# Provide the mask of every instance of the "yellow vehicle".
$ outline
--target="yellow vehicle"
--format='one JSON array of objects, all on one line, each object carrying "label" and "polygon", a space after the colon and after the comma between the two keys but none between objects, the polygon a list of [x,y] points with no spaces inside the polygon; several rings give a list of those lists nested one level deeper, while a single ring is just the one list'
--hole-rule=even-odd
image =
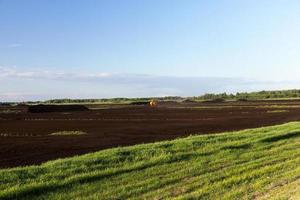
[{"label": "yellow vehicle", "polygon": [[151,100],[149,103],[150,107],[156,107],[157,106],[157,102],[155,100]]}]

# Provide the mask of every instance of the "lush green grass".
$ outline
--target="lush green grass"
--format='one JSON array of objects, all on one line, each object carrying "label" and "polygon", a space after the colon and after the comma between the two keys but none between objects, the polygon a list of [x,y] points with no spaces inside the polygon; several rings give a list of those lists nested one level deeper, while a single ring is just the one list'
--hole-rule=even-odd
[{"label": "lush green grass", "polygon": [[168,199],[172,198],[185,199],[265,199],[277,198],[276,190],[283,191],[284,199],[299,194],[300,164],[300,121],[283,125],[214,135],[198,136],[192,136],[178,140],[120,148],[116,148],[76,157],[48,162],[39,166],[34,166],[12,169],[0,170],[0,199]]}]

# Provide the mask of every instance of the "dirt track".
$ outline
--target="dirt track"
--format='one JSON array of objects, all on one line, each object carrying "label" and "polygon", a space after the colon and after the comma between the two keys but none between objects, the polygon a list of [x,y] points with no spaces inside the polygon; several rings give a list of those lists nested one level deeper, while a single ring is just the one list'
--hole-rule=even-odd
[{"label": "dirt track", "polygon": [[[45,161],[69,156],[91,152],[112,147],[137,144],[176,138],[194,134],[203,134],[243,129],[283,123],[286,122],[300,120],[300,101],[283,101],[273,102],[269,102],[248,102],[211,104],[209,103],[187,103],[183,104],[171,103],[160,103],[158,107],[153,109],[146,106],[137,105],[135,106],[93,106],[93,110],[87,111],[60,113],[26,113],[26,107],[10,107],[4,106],[0,107],[0,168],[24,165],[37,164]],[[49,134],[55,132],[68,130],[85,131],[88,135],[72,136],[50,136]]]}]

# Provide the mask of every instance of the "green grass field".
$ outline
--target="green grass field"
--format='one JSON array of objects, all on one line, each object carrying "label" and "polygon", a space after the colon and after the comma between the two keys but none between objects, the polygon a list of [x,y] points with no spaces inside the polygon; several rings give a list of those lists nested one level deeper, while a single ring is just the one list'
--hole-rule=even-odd
[{"label": "green grass field", "polygon": [[150,144],[145,144],[122,148],[111,149],[76,157],[48,162],[42,165],[0,170],[0,199],[174,199],[284,199],[299,199],[300,192],[300,122],[295,122],[282,125],[213,135],[195,136],[169,141]]}]

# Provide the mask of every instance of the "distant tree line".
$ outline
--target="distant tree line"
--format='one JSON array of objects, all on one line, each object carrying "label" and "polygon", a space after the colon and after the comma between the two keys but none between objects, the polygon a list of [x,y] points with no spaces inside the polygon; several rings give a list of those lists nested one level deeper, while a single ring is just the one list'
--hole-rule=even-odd
[{"label": "distant tree line", "polygon": [[[249,92],[225,93],[213,94],[215,93],[207,93],[203,95],[199,96],[191,97],[169,96],[165,97],[157,97],[135,98],[114,98],[92,99],[55,99],[43,101],[35,101],[21,102],[28,104],[74,104],[87,103],[112,104],[126,104],[138,102],[148,102],[153,99],[160,101],[201,101],[224,100],[222,101],[231,100],[244,101],[253,100],[257,100],[280,99],[285,99],[300,98],[300,90],[295,89],[293,90],[281,90],[271,91]],[[8,104],[4,102],[0,103],[0,105]]]},{"label": "distant tree line", "polygon": [[259,100],[278,99],[283,99],[300,98],[300,90],[282,90],[270,91],[250,92],[238,92],[234,94],[230,93],[231,94],[225,93],[215,94],[211,93],[205,94],[201,96],[197,97],[193,97],[192,99],[197,101],[206,100],[222,99],[225,100],[242,100],[240,101],[247,100]]},{"label": "distant tree line", "polygon": [[44,101],[44,103],[49,104],[71,103],[94,103],[113,104],[118,104],[138,102],[148,102],[153,99],[160,101],[179,101],[184,99],[183,97],[175,96],[168,96],[166,97],[155,97],[137,98],[112,98],[94,99],[55,99]]},{"label": "distant tree line", "polygon": [[207,93],[203,95],[199,96],[185,98],[185,97],[176,96],[158,97],[136,98],[117,98],[95,99],[57,99],[45,101],[45,103],[102,103],[124,103],[143,102],[147,102],[153,99],[160,101],[182,101],[186,100],[195,101],[199,101],[222,100],[236,100],[240,101],[255,100],[281,99],[300,98],[300,90],[295,89],[293,90],[282,90],[270,91],[248,92],[226,93],[213,94],[215,93]]}]

